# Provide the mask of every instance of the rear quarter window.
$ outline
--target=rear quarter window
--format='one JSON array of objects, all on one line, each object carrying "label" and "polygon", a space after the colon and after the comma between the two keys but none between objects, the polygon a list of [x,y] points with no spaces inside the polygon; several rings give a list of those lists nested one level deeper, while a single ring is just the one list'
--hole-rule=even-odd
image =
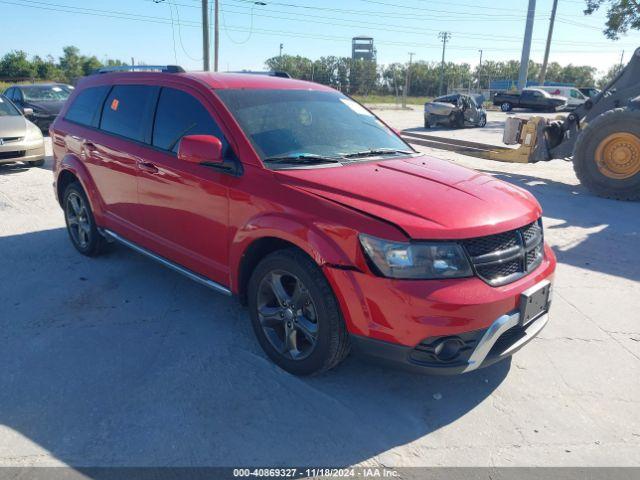
[{"label": "rear quarter window", "polygon": [[65,120],[88,126],[97,126],[99,115],[104,99],[111,86],[101,86],[88,88],[82,91],[77,95],[68,109],[65,116]]},{"label": "rear quarter window", "polygon": [[106,132],[122,136],[137,141],[144,142],[146,134],[149,130],[150,124],[150,115],[155,104],[158,88],[144,85],[121,85],[114,86],[104,103],[100,124],[100,128]]}]

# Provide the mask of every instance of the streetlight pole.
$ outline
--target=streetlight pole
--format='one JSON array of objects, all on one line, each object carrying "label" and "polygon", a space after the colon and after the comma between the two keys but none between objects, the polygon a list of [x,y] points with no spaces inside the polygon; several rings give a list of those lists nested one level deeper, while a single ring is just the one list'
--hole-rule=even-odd
[{"label": "streetlight pole", "polygon": [[279,48],[279,55],[280,59],[282,58],[283,46],[284,46],[283,43],[280,43]]}]

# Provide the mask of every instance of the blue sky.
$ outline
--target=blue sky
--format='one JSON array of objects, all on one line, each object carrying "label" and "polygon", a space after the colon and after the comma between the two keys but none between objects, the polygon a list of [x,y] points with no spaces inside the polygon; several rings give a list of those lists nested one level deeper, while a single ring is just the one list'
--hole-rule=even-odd
[{"label": "blue sky", "polygon": [[[350,37],[357,35],[374,36],[379,63],[406,62],[409,52],[415,52],[414,60],[439,61],[441,54],[438,32],[444,30],[453,32],[447,51],[447,60],[477,64],[481,48],[484,59],[503,60],[520,58],[527,5],[527,0],[279,0],[254,2],[250,0],[221,0],[220,70],[264,69],[264,59],[278,54],[279,44],[284,43],[284,53],[304,55],[313,58],[325,55],[350,56]],[[0,0],[4,19],[0,33],[0,54],[18,48],[31,54],[60,56],[62,46],[74,44],[85,54],[94,54],[99,58],[135,59],[148,64],[178,64],[193,70],[202,68],[201,0],[116,0],[102,1],[44,0]],[[601,31],[605,19],[604,12],[589,17],[583,16],[584,2],[580,0],[560,0],[550,61],[592,65],[603,71],[619,61],[624,49],[626,61],[640,42],[640,32],[633,32],[614,42],[606,39]],[[537,0],[532,59],[542,61],[552,0]]]}]

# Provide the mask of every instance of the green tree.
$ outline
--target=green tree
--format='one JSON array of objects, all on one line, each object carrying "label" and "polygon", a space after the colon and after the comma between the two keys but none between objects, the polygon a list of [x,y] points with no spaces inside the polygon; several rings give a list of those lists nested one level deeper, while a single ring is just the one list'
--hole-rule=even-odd
[{"label": "green tree", "polygon": [[83,69],[83,59],[77,47],[73,46],[68,46],[63,48],[63,55],[60,59],[59,65],[67,82],[73,83],[85,73]]},{"label": "green tree", "polygon": [[0,77],[14,80],[27,78],[31,78],[36,74],[33,64],[28,60],[26,52],[22,51],[11,51],[3,56],[0,62]]},{"label": "green tree", "polygon": [[615,64],[617,65],[612,66],[603,77],[601,77],[597,83],[598,88],[602,89],[622,70],[623,66],[619,64]]},{"label": "green tree", "polygon": [[620,35],[626,33],[630,30],[640,30],[640,3],[636,0],[586,0],[586,8],[584,12],[586,15],[590,15],[597,11],[602,7],[608,8],[606,13],[607,19],[604,31],[605,36],[611,39],[618,39]]}]

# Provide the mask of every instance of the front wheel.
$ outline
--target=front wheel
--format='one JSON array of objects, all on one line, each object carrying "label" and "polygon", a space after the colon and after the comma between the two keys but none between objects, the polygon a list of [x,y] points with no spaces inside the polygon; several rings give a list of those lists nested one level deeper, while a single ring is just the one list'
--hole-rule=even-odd
[{"label": "front wheel", "polygon": [[349,350],[348,336],[338,303],[331,288],[319,267],[302,252],[292,249],[287,249],[274,252],[263,259],[255,269],[249,282],[248,294],[249,306],[253,328],[259,342],[266,354],[280,367],[294,375],[307,375],[320,373],[335,366],[345,358]]},{"label": "front wheel", "polygon": [[483,115],[480,119],[480,120],[477,125],[478,127],[483,128],[485,127],[487,123],[487,119],[486,115]]},{"label": "front wheel", "polygon": [[618,108],[607,112],[601,115],[594,120],[580,133],[575,146],[573,163],[575,172],[580,182],[595,194],[603,197],[621,200],[640,200],[640,111],[628,108]]}]

